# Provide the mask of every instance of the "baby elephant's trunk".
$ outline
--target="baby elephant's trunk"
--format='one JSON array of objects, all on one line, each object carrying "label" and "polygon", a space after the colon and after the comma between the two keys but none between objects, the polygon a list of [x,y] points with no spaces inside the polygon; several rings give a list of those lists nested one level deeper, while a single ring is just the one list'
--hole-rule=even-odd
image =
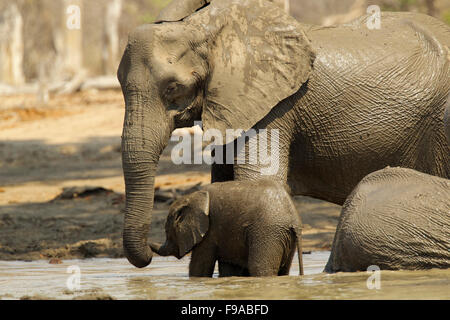
[{"label": "baby elephant's trunk", "polygon": [[161,256],[166,256],[175,255],[171,247],[167,245],[167,242],[163,245],[156,243],[149,243],[151,250]]}]

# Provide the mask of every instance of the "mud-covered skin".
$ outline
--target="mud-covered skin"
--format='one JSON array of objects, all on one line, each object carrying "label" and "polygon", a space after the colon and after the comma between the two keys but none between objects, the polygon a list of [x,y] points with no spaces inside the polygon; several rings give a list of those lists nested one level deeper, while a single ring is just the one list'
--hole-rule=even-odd
[{"label": "mud-covered skin", "polygon": [[332,247],[332,251],[325,272],[342,272],[365,271],[370,265],[375,265],[384,270],[446,268],[450,268],[450,180],[421,173],[410,169],[400,168],[387,168],[370,174],[361,181],[345,202],[340,217]]},{"label": "mud-covered skin", "polygon": [[[204,129],[218,129],[223,135],[226,129],[279,129],[279,169],[271,178],[286,183],[291,194],[306,195],[341,204],[364,176],[388,165],[405,167],[446,178],[450,177],[449,145],[446,139],[444,125],[444,109],[450,90],[449,66],[450,28],[436,19],[415,13],[383,13],[381,30],[368,30],[365,17],[347,25],[324,28],[299,23],[267,0],[221,0],[205,5],[203,1],[194,0],[189,4],[175,0],[159,23],[140,27],[131,34],[118,71],[126,103],[122,149],[127,198],[124,229],[124,251],[130,262],[139,267],[149,265],[152,253],[145,242],[153,207],[154,177],[160,154],[168,142],[170,134],[175,128],[190,126],[197,120],[202,120]],[[257,180],[263,178],[260,165],[242,164],[212,165],[212,181],[243,180]],[[186,8],[186,18],[179,21],[180,8]]]},{"label": "mud-covered skin", "polygon": [[[280,130],[280,169],[277,175],[282,181],[287,181],[293,194],[307,195],[342,205],[350,192],[365,175],[388,166],[400,166],[443,177],[450,178],[450,147],[446,140],[443,120],[445,105],[450,88],[450,61],[447,55],[450,44],[450,29],[441,22],[428,16],[409,13],[382,13],[383,26],[381,30],[367,30],[365,17],[348,25],[336,27],[326,27],[303,26],[316,54],[313,71],[307,83],[295,94],[280,103],[254,127]],[[258,179],[259,166],[244,165],[234,165],[234,179]]]},{"label": "mud-covered skin", "polygon": [[447,138],[447,142],[450,146],[450,94],[447,100],[447,104],[444,116],[444,123],[445,133]]},{"label": "mud-covered skin", "polygon": [[287,275],[297,246],[299,256],[300,274],[303,274],[301,248],[301,222],[293,202],[283,186],[278,182],[266,180],[259,181],[235,181],[212,184],[199,191],[186,196],[172,204],[166,223],[166,239],[165,245],[151,244],[152,249],[159,254],[165,256],[171,255],[181,258],[192,250],[192,254],[189,270],[189,276],[206,277],[211,277],[217,260],[219,264],[219,276],[266,276]]}]

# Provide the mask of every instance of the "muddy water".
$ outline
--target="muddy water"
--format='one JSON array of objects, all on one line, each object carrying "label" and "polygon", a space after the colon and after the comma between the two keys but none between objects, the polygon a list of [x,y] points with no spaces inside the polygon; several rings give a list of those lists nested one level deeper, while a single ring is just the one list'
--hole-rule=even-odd
[{"label": "muddy water", "polygon": [[[330,252],[315,252],[304,256],[305,276],[298,278],[298,265],[295,260],[289,276],[268,278],[217,278],[217,271],[213,278],[201,278],[189,279],[187,272],[189,257],[182,259],[155,257],[151,265],[143,269],[135,269],[124,259],[107,259],[65,260],[62,264],[52,265],[45,261],[23,262],[12,262],[0,261],[0,299],[17,299],[27,297],[42,299],[106,298],[125,299],[450,299],[450,270],[408,271],[382,271],[380,277],[381,289],[367,289],[367,280],[370,275],[364,272],[358,273],[343,273],[331,275],[321,273],[328,258]],[[79,269],[80,288],[76,287]]]}]

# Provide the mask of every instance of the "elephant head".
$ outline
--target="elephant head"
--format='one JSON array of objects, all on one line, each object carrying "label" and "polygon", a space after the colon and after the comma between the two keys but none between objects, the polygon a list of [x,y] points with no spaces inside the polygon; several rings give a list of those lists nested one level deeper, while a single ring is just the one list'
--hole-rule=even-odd
[{"label": "elephant head", "polygon": [[174,256],[180,259],[193,249],[194,246],[201,242],[208,230],[209,226],[209,195],[207,191],[198,191],[174,202],[169,211],[165,226],[166,236],[166,242],[162,245],[150,243],[150,246],[152,250],[162,256]]},{"label": "elephant head", "polygon": [[248,130],[269,113],[279,102],[298,91],[309,77],[314,59],[310,43],[300,25],[282,10],[269,2],[256,0],[184,1],[173,2],[157,23],[141,26],[131,34],[118,70],[118,76],[124,96],[126,108],[122,139],[122,158],[126,189],[126,203],[123,234],[125,254],[130,262],[139,268],[151,263],[152,253],[147,243],[153,205],[155,174],[160,155],[168,143],[171,133],[175,128],[192,126],[195,121],[202,120],[204,130],[211,128],[218,129],[225,136],[225,129]]}]

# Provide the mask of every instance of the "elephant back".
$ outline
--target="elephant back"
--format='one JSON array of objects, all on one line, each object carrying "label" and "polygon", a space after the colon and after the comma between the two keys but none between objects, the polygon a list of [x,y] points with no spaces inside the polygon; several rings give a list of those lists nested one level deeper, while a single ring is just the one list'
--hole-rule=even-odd
[{"label": "elephant back", "polygon": [[429,175],[405,168],[387,168],[371,174],[364,178],[348,198],[343,207],[339,221],[330,257],[325,270],[329,272],[346,271],[365,271],[370,265],[376,265],[380,268],[393,270],[402,269],[413,269],[446,268],[450,267],[450,240],[448,236],[450,225],[450,180]]}]

